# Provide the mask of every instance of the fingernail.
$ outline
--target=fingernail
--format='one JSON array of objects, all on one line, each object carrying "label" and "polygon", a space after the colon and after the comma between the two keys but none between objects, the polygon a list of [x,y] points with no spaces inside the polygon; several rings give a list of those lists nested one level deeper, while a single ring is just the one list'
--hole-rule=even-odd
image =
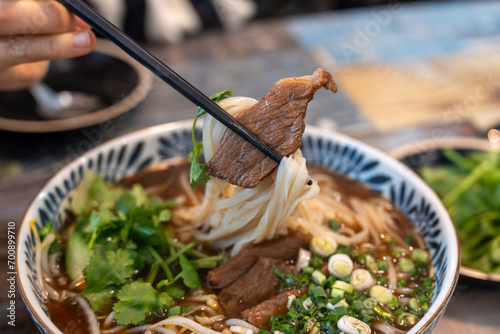
[{"label": "fingernail", "polygon": [[73,44],[75,48],[86,49],[90,47],[90,39],[89,32],[87,31],[82,31],[76,33],[73,38]]}]

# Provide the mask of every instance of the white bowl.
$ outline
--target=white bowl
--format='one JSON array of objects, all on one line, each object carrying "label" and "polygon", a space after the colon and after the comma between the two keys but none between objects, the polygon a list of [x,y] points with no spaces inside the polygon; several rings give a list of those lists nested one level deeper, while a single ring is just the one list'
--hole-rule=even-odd
[{"label": "white bowl", "polygon": [[[301,149],[308,162],[343,174],[360,181],[392,200],[421,232],[429,246],[435,271],[435,286],[432,303],[427,313],[408,333],[430,333],[443,313],[457,283],[459,268],[459,251],[457,235],[453,224],[442,203],[431,189],[412,171],[388,155],[361,142],[344,135],[309,126],[304,135]],[[36,218],[39,230],[53,219],[56,229],[64,222],[69,204],[70,193],[80,181],[85,170],[92,168],[99,170],[111,180],[121,180],[124,176],[133,174],[150,164],[174,157],[185,157],[191,149],[191,131],[192,121],[182,121],[148,128],[122,136],[98,146],[82,155],[57,172],[43,187],[33,200],[28,209],[19,228],[17,246],[17,266],[20,289],[23,298],[36,324],[42,333],[61,333],[51,321],[36,283],[37,274],[34,264],[34,244],[33,235],[30,230],[29,221]]]}]

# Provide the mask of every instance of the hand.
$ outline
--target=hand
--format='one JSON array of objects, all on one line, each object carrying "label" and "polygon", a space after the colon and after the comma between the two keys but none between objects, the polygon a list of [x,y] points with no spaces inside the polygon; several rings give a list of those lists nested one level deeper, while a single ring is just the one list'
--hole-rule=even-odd
[{"label": "hand", "polygon": [[16,90],[25,88],[42,79],[48,70],[49,60],[76,57],[89,53],[95,46],[96,38],[88,25],[68,11],[64,6],[54,0],[0,0],[0,90]]}]

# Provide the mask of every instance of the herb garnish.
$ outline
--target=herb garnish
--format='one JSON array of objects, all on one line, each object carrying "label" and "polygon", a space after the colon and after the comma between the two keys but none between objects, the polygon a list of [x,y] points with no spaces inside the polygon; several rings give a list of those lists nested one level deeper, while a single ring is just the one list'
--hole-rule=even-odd
[{"label": "herb garnish", "polygon": [[[200,107],[197,107],[198,113],[194,120],[192,130],[192,137],[193,149],[188,156],[188,160],[191,164],[190,173],[190,184],[193,189],[196,183],[204,185],[209,179],[207,172],[207,167],[206,163],[199,163],[199,157],[202,153],[203,149],[203,142],[196,142],[195,135],[195,131],[196,125],[198,118],[206,114],[206,111]],[[210,99],[216,103],[224,99],[233,95],[233,91],[229,90],[225,90],[211,96]]]},{"label": "herb garnish", "polygon": [[215,266],[222,260],[223,255],[209,256],[192,248],[198,244],[194,242],[187,245],[178,242],[169,223],[171,216],[171,208],[176,205],[175,200],[159,201],[149,198],[141,185],[134,185],[130,190],[109,184],[100,176],[93,171],[85,173],[82,181],[73,194],[72,208],[76,218],[75,226],[67,241],[65,254],[67,272],[72,280],[84,274],[87,288],[81,293],[88,299],[95,313],[104,314],[115,311],[114,318],[118,324],[138,324],[144,322],[148,316],[166,314],[175,306],[174,298],[181,298],[187,290],[193,288],[201,288],[201,283],[196,268],[207,264]]}]

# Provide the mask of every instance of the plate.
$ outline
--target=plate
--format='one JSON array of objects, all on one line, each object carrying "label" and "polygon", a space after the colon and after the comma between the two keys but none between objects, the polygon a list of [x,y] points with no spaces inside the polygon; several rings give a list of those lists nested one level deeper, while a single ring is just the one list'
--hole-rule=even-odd
[{"label": "plate", "polygon": [[151,72],[142,66],[111,42],[103,39],[98,39],[95,49],[90,54],[80,57],[52,61],[47,75],[44,82],[56,91],[69,90],[85,92],[97,95],[102,99],[104,106],[98,110],[70,118],[49,120],[43,119],[36,114],[36,103],[28,90],[0,93],[0,130],[30,133],[57,132],[82,128],[98,124],[114,118],[134,108],[146,97],[152,86],[153,76]]}]

